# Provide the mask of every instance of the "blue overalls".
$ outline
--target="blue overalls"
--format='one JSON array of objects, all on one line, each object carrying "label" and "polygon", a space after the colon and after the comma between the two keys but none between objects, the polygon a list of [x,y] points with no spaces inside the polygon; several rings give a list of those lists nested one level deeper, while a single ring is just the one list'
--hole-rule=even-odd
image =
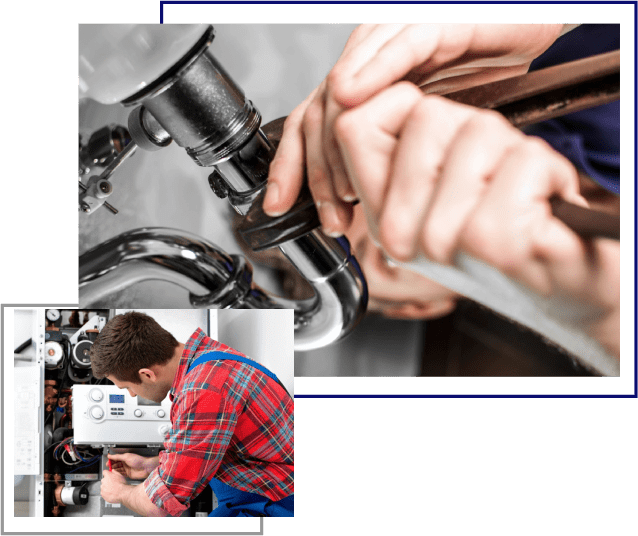
[{"label": "blue overalls", "polygon": [[[259,516],[278,517],[294,517],[294,494],[275,502],[268,498],[255,493],[238,490],[213,477],[209,483],[218,500],[218,506],[210,513],[208,517],[255,517]],[[257,363],[247,358],[218,351],[203,354],[191,364],[186,373],[190,372],[194,367],[205,362],[229,360],[245,363],[259,370],[283,386],[274,373]]]}]

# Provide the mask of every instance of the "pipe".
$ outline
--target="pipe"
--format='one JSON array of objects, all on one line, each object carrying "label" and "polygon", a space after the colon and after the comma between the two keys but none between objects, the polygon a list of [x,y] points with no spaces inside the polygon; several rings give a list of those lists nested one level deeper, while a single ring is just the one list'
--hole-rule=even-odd
[{"label": "pipe", "polygon": [[[294,302],[269,295],[252,284],[252,268],[241,257],[229,256],[198,237],[167,229],[141,229],[117,237],[91,250],[80,258],[80,303],[94,302],[112,292],[146,279],[159,279],[175,283],[189,290],[191,305],[198,307],[223,307],[294,308],[296,323],[295,348],[305,350],[320,347],[335,341],[353,328],[364,314],[367,303],[367,287],[361,271],[347,246],[326,238],[317,230],[306,229],[289,239],[281,248],[298,270],[314,287],[315,295],[311,300]],[[197,165],[215,168],[211,176],[223,191],[233,193],[227,197],[238,213],[246,214],[257,196],[265,187],[270,163],[275,155],[275,146],[260,129],[262,115],[219,63],[209,48],[214,36],[214,27],[208,26],[202,31],[194,31],[198,38],[178,61],[167,61],[167,70],[147,84],[128,84],[129,93],[135,87],[137,91],[119,100],[123,106],[141,106],[131,113],[128,129],[139,147],[154,149],[172,139],[185,150]],[[161,32],[140,26],[129,29],[131,39],[137,35],[152,37],[162,43]],[[116,49],[106,53],[120,59],[136,56],[136,46],[131,50]],[[108,37],[112,28],[97,28]],[[103,54],[96,55],[103,62]]]},{"label": "pipe", "polygon": [[144,228],[120,234],[80,256],[79,287],[79,301],[82,307],[89,307],[113,293],[145,280],[160,280],[179,285],[188,291],[192,305],[196,307],[231,308],[293,308],[295,312],[295,350],[310,350],[327,345],[343,337],[356,325],[365,312],[367,301],[367,288],[359,268],[351,254],[347,241],[326,238],[316,230],[299,240],[282,245],[282,249],[297,269],[313,286],[315,296],[305,300],[291,300],[269,294],[253,283],[251,265],[240,256],[228,255],[211,243],[195,235],[176,230],[161,228]]}]

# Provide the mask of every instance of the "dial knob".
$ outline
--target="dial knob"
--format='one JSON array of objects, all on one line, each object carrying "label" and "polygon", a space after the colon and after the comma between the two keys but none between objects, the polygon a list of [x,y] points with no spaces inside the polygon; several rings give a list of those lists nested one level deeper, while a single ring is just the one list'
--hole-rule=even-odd
[{"label": "dial knob", "polygon": [[101,390],[99,389],[92,389],[89,394],[90,399],[96,402],[100,402],[103,398],[103,394]]},{"label": "dial knob", "polygon": [[143,413],[142,410],[138,409],[137,408],[134,412],[134,415],[137,417],[141,417]]},{"label": "dial knob", "polygon": [[166,414],[164,410],[163,409],[159,409],[157,412],[157,416],[160,418],[166,417],[165,416]]},{"label": "dial knob", "polygon": [[95,406],[90,409],[90,416],[95,419],[100,419],[104,416],[104,412],[102,408],[98,406]]},{"label": "dial knob", "polygon": [[168,425],[164,424],[159,427],[159,433],[163,436],[167,436],[169,432],[169,428],[170,429]]}]

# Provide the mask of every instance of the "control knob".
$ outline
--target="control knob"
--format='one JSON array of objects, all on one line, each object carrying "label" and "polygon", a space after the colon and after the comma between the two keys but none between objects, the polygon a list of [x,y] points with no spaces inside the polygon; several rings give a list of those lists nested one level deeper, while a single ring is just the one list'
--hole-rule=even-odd
[{"label": "control knob", "polygon": [[166,414],[164,410],[162,409],[157,410],[157,413],[156,413],[159,418],[164,418]]},{"label": "control knob", "polygon": [[94,401],[97,402],[101,401],[103,398],[103,394],[101,390],[99,389],[92,389],[89,393],[89,398]]},{"label": "control knob", "polygon": [[134,412],[134,415],[137,417],[141,417],[143,414],[142,410],[138,409],[137,408]]},{"label": "control knob", "polygon": [[104,412],[102,408],[98,406],[95,406],[90,409],[90,416],[94,419],[98,420],[102,418],[104,416]]}]

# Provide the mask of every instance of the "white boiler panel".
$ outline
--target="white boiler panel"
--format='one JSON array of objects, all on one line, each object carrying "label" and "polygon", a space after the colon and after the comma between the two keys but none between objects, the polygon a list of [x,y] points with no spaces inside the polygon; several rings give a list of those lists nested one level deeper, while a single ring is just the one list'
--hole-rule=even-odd
[{"label": "white boiler panel", "polygon": [[170,429],[170,412],[171,402],[167,396],[160,404],[140,397],[132,397],[127,390],[110,385],[76,385],[72,387],[74,443],[98,446],[111,445],[136,445],[155,446],[162,445]]}]

